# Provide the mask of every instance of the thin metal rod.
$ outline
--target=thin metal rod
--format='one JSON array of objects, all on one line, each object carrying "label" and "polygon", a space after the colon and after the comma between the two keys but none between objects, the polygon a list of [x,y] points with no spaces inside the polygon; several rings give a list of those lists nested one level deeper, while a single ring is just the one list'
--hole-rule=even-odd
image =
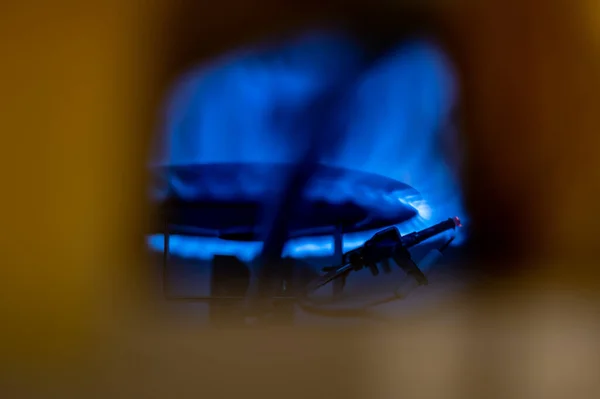
[{"label": "thin metal rod", "polygon": [[337,226],[334,235],[334,264],[340,265],[343,264],[343,230],[342,226]]},{"label": "thin metal rod", "polygon": [[170,247],[170,236],[168,219],[166,216],[164,221],[163,242],[163,261],[162,280],[163,294],[166,298],[168,296],[169,288],[169,273],[168,266]]},{"label": "thin metal rod", "polygon": [[[334,234],[334,255],[333,253],[334,260],[334,264],[342,265],[344,260],[343,245],[343,226],[337,225]],[[333,281],[333,296],[338,297],[342,295],[345,285],[345,278],[338,278]]]}]

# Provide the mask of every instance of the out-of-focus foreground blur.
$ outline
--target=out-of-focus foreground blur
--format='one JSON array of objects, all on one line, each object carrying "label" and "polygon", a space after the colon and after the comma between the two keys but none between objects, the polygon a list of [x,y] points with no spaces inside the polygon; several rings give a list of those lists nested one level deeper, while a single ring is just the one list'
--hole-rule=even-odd
[{"label": "out-of-focus foreground blur", "polygon": [[[522,1],[388,2],[295,5],[266,0],[255,3],[224,1],[205,5],[163,1],[109,1],[99,2],[4,2],[0,7],[3,144],[1,162],[2,197],[0,324],[0,395],[7,398],[52,397],[279,397],[477,397],[597,397],[600,387],[595,374],[600,367],[597,230],[600,225],[600,112],[600,8],[597,1]],[[436,29],[455,62],[462,82],[464,132],[469,151],[463,185],[472,222],[474,261],[469,266],[478,275],[471,288],[429,312],[399,320],[392,326],[340,330],[308,328],[217,332],[165,318],[149,294],[154,283],[144,257],[144,232],[148,224],[144,167],[159,108],[174,77],[199,60],[280,31],[335,17],[364,21],[362,29],[393,37],[396,28],[419,23],[406,15],[419,15]]]}]

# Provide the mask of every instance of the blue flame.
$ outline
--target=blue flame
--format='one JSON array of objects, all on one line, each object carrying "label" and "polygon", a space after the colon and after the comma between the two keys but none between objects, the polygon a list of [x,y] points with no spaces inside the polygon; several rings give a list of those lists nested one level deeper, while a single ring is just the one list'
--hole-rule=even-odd
[{"label": "blue flame", "polygon": [[[328,88],[357,72],[361,68],[363,55],[358,46],[346,37],[329,34],[311,34],[280,48],[250,50],[238,53],[184,76],[178,83],[168,101],[154,164],[174,164],[224,162],[284,162],[291,156],[289,141],[290,111],[297,110]],[[442,153],[444,144],[456,139],[449,123],[457,94],[457,85],[450,63],[433,43],[416,41],[402,46],[363,73],[351,92],[349,104],[344,115],[348,127],[345,140],[335,159],[329,159],[328,164],[376,173],[411,185],[421,193],[422,197],[398,199],[418,210],[418,216],[398,227],[403,234],[417,230],[454,216],[466,219],[459,185],[455,178],[455,166],[447,163]],[[216,253],[236,255],[243,260],[251,260],[261,249],[261,243],[241,243],[216,239],[171,236],[171,253],[186,257],[209,259]],[[287,255],[298,257],[329,255],[334,250],[331,236],[291,240],[285,250]],[[373,232],[348,234],[344,238],[344,249],[349,250],[362,244]],[[149,246],[156,250],[163,250],[162,235],[149,236]],[[454,242],[458,246],[465,239],[460,235]]]}]

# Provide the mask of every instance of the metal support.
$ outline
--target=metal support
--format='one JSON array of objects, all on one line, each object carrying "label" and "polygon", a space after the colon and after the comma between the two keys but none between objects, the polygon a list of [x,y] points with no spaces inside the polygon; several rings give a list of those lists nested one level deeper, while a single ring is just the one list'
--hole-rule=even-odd
[{"label": "metal support", "polygon": [[168,219],[166,216],[164,220],[163,243],[163,262],[162,279],[163,293],[164,297],[169,298],[169,275],[168,264],[170,248],[170,236]]},{"label": "metal support", "polygon": [[342,226],[336,226],[334,234],[334,264],[340,265],[343,264],[343,230]]},{"label": "metal support", "polygon": [[[334,254],[333,256],[335,265],[343,265],[343,230],[342,226],[336,226],[336,229],[334,233]],[[333,296],[336,297],[340,296],[343,292],[344,286],[347,278],[343,277],[337,279],[333,281]]]}]

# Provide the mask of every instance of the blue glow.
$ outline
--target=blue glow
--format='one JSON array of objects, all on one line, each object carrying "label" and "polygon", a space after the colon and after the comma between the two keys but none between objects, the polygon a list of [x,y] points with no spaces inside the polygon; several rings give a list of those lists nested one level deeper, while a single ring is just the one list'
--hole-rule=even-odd
[{"label": "blue glow", "polygon": [[[259,49],[240,52],[184,76],[177,84],[168,102],[153,164],[175,164],[221,162],[283,162],[291,157],[289,137],[291,122],[289,116],[331,85],[356,72],[361,67],[362,51],[343,35],[314,34],[294,40],[287,46],[271,50]],[[455,134],[455,130],[447,128],[457,95],[457,84],[450,64],[436,45],[423,41],[415,41],[392,52],[362,75],[351,93],[350,104],[345,117],[348,123],[347,137],[335,159],[327,159],[328,164],[376,173],[410,184],[422,194],[417,198],[408,197],[397,199],[416,208],[420,216],[398,227],[402,233],[409,233],[454,216],[466,222],[461,193],[451,166],[444,161],[442,150],[443,135]],[[215,253],[236,255],[243,260],[250,260],[260,251],[261,243],[241,243],[216,239],[171,236],[171,254],[210,260]],[[331,236],[289,241],[285,254],[297,257],[328,255],[334,250]],[[374,232],[365,232],[344,236],[344,249],[349,250],[362,244]],[[149,237],[149,246],[157,251],[163,248],[162,235]],[[459,235],[454,243],[459,246],[464,237]]]}]

